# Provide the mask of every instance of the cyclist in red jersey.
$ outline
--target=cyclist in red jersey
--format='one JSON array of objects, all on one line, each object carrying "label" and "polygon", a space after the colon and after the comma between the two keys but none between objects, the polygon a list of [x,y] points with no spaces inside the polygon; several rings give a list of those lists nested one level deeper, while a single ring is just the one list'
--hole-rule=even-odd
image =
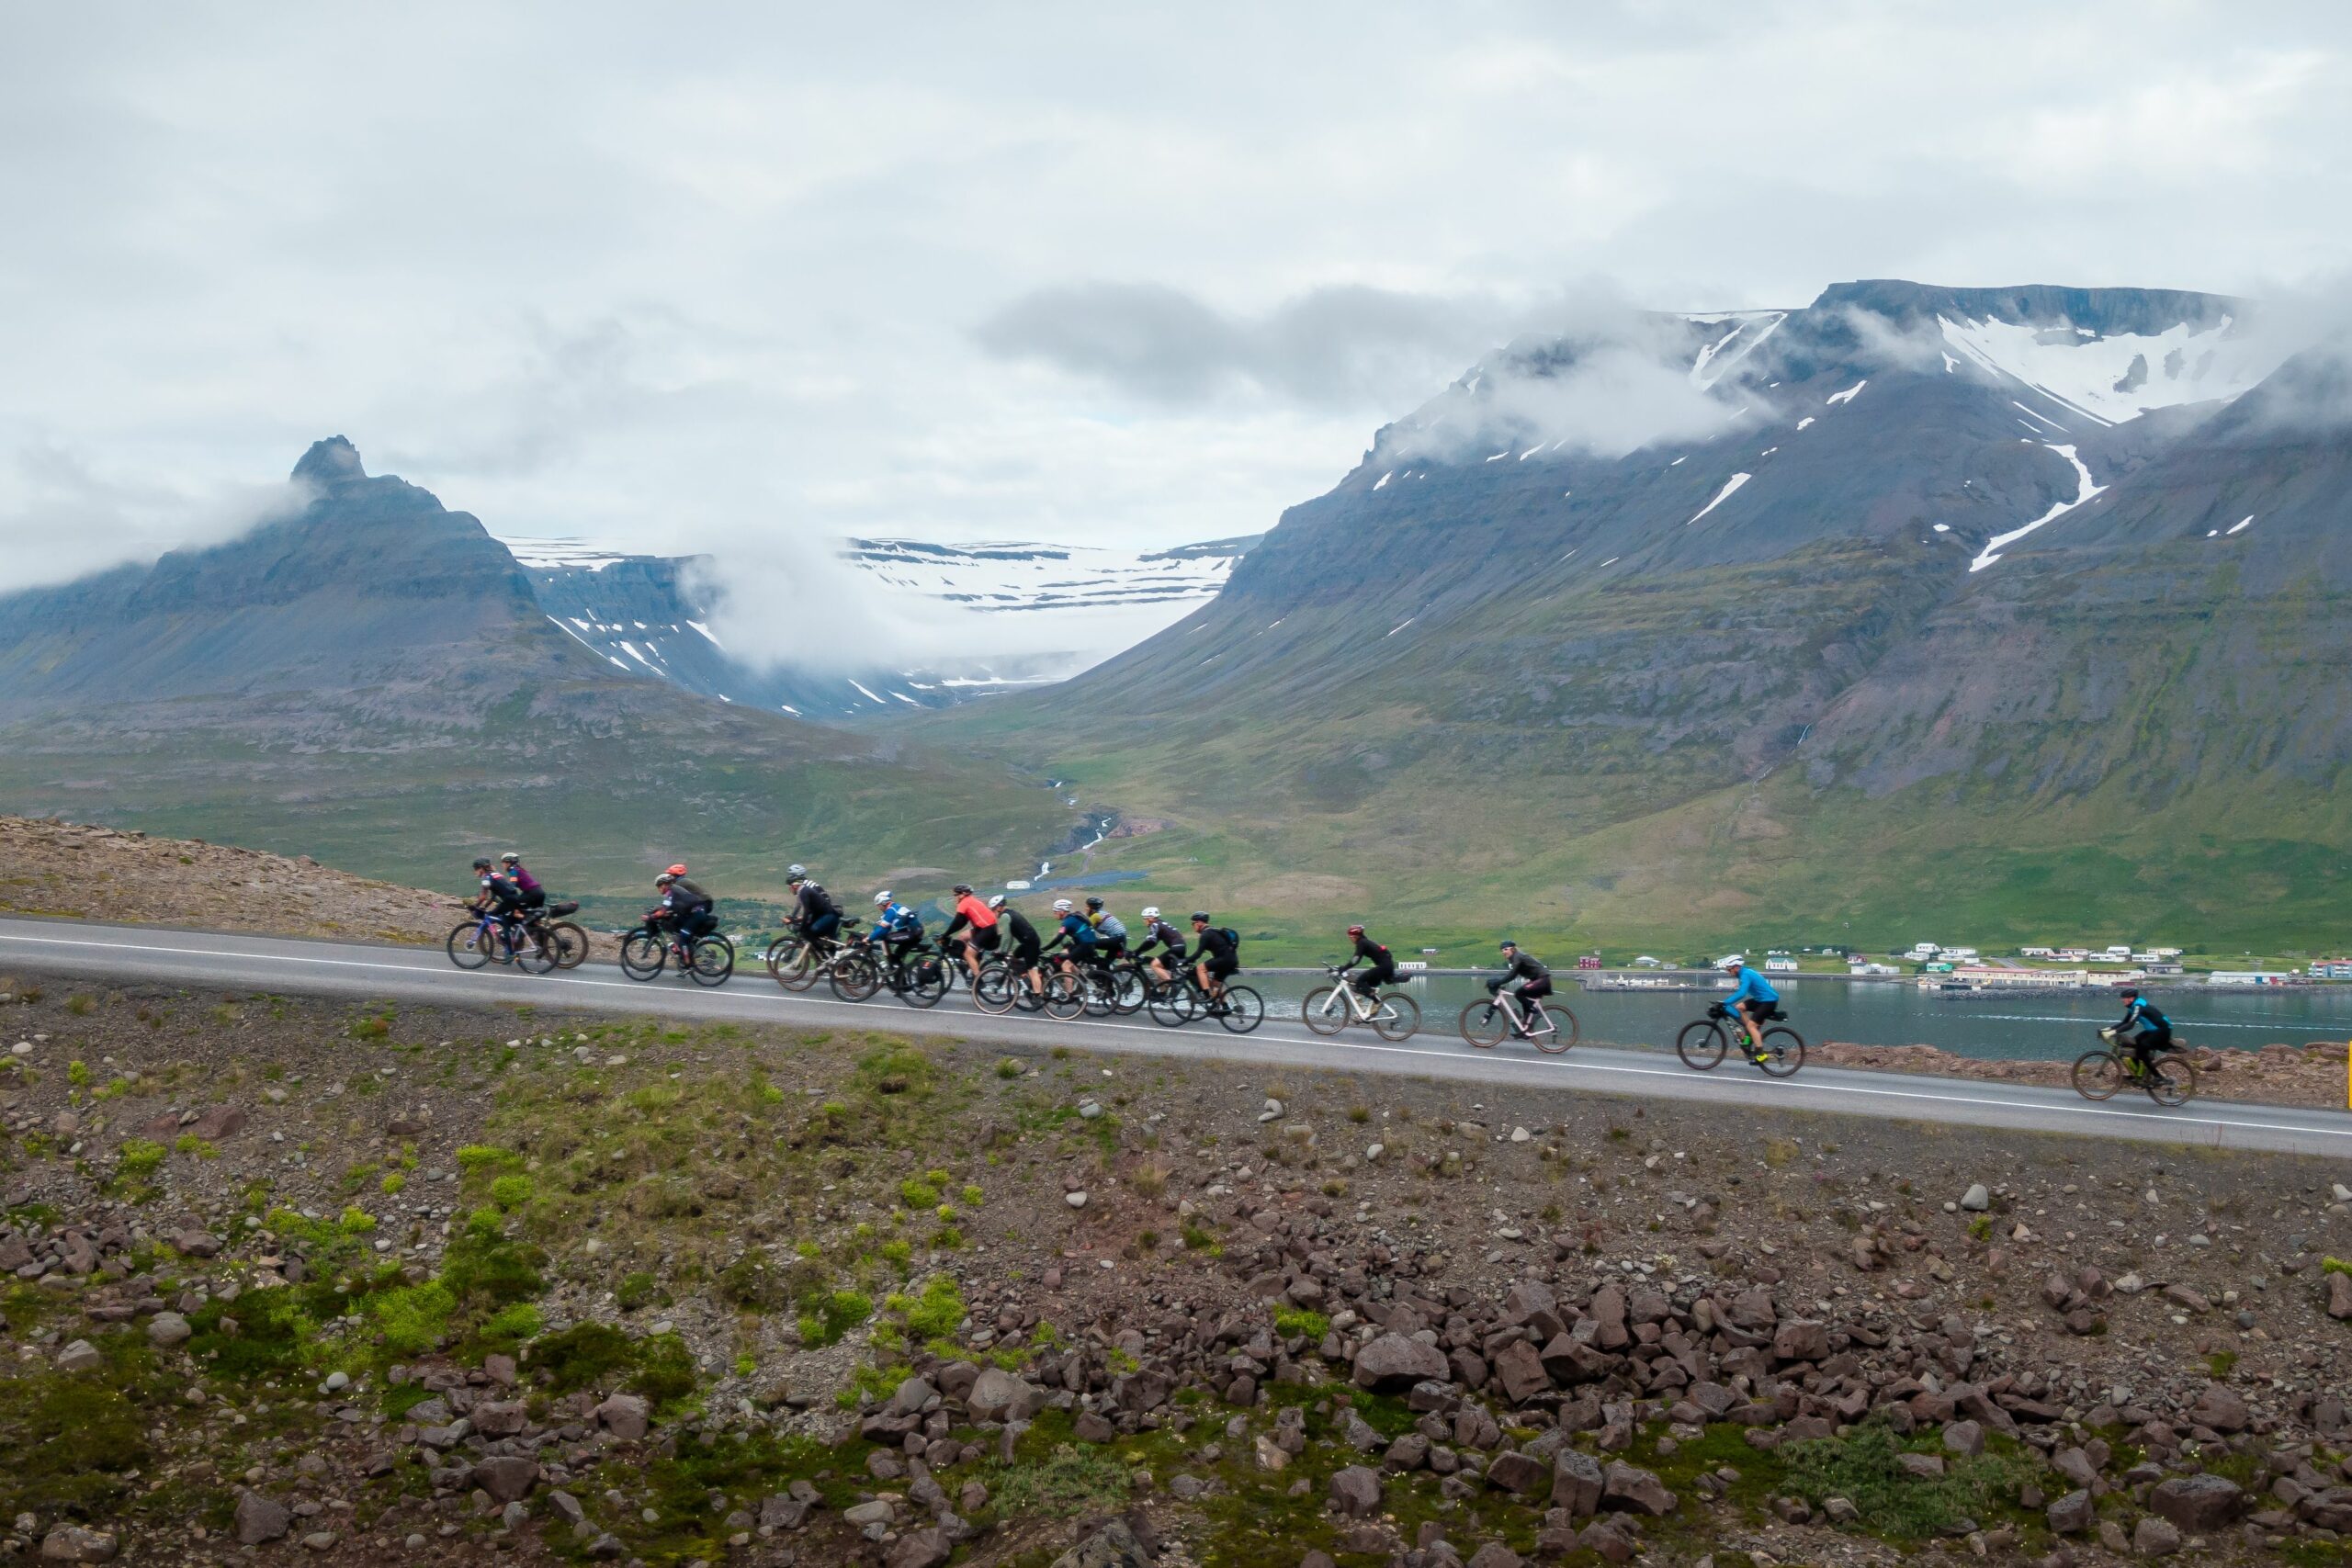
[{"label": "cyclist in red jersey", "polygon": [[956,938],[958,932],[969,927],[970,938],[960,943],[961,955],[976,987],[984,953],[996,952],[1001,941],[998,912],[977,897],[969,885],[958,883],[952,890],[956,898],[953,918],[942,935],[943,947]]}]

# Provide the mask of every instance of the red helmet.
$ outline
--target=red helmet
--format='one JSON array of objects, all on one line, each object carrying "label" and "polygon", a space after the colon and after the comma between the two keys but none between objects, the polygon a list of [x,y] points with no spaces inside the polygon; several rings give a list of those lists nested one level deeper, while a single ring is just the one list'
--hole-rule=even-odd
[{"label": "red helmet", "polygon": [[687,867],[683,863],[670,865],[664,874],[673,878],[684,876],[687,874]]},{"label": "red helmet", "polygon": [[1363,937],[1365,933],[1365,928],[1360,924],[1348,927],[1346,934],[1351,937]]}]

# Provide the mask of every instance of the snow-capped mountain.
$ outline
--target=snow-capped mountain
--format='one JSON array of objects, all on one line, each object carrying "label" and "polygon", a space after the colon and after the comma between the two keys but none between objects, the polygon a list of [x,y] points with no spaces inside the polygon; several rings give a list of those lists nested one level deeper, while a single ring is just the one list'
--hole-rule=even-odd
[{"label": "snow-capped mountain", "polygon": [[983,641],[986,650],[904,668],[812,669],[739,659],[713,626],[712,595],[725,568],[710,558],[638,555],[589,539],[509,537],[503,541],[525,570],[548,618],[618,669],[666,680],[706,694],[812,717],[858,716],[906,708],[946,706],[989,694],[1063,679],[1158,631],[1214,596],[1253,540],[1224,540],[1138,554],[1102,548],[1033,543],[945,545],[906,539],[854,539],[841,554],[868,581],[876,596],[917,607],[929,601],[1004,618],[1004,632]]}]

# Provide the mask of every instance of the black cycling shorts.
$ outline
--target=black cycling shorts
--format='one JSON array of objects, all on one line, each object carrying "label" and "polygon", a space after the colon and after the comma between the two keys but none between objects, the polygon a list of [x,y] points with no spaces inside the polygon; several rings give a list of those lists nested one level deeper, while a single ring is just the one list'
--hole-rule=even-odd
[{"label": "black cycling shorts", "polygon": [[1548,977],[1541,979],[1530,979],[1517,988],[1515,995],[1523,1001],[1532,1001],[1553,994],[1553,982]]},{"label": "black cycling shorts", "polygon": [[1220,980],[1229,977],[1239,971],[1238,959],[1231,956],[1205,959],[1207,972],[1212,978]]},{"label": "black cycling shorts", "polygon": [[521,901],[524,907],[534,909],[544,908],[548,901],[544,887],[525,892],[522,896]]},{"label": "black cycling shorts", "polygon": [[974,927],[969,929],[972,944],[983,952],[994,952],[1000,947],[1001,927],[993,925],[985,928]]},{"label": "black cycling shorts", "polygon": [[1024,972],[1038,965],[1042,959],[1042,945],[1036,942],[1017,942],[1008,961],[1011,967],[1017,972]]},{"label": "black cycling shorts", "polygon": [[1775,1001],[1766,1001],[1759,998],[1747,998],[1738,1003],[1738,1011],[1758,1023],[1767,1021],[1779,1004]]}]

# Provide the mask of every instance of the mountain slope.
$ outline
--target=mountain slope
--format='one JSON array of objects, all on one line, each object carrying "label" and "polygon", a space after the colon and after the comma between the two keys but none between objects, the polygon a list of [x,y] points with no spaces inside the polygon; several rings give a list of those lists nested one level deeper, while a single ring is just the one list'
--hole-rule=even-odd
[{"label": "mountain slope", "polygon": [[0,798],[9,808],[215,836],[327,858],[372,874],[450,884],[477,850],[511,842],[535,847],[534,862],[577,891],[634,890],[666,862],[685,857],[728,892],[777,891],[786,860],[822,863],[844,885],[910,864],[1017,868],[1066,836],[1073,817],[1049,791],[1002,770],[951,767],[892,740],[871,741],[624,674],[548,621],[522,568],[476,521],[394,478],[369,478],[340,437],[312,446],[294,473],[315,497],[301,513],[226,545],[0,601]]},{"label": "mountain slope", "polygon": [[1288,511],[1211,606],[1065,688],[930,722],[920,732],[1021,747],[1099,799],[1172,822],[1173,831],[1101,851],[1165,890],[1319,921],[1409,898],[1415,919],[1449,933],[1507,922],[1568,937],[1716,942],[1766,936],[1885,938],[1967,897],[1974,933],[1996,936],[2052,916],[2141,933],[2198,856],[2233,877],[2293,858],[2275,909],[2224,892],[2177,912],[2214,937],[2303,919],[2338,886],[2346,827],[2328,791],[2346,732],[2335,696],[2306,693],[2339,674],[2342,429],[2283,426],[2273,406],[2317,403],[2299,363],[2269,374],[2240,300],[2132,290],[1955,290],[1877,281],[1836,287],[1803,310],[1646,324],[1640,342],[1706,399],[1695,434],[1597,452],[1522,416],[1623,344],[1514,344],[1395,426],[1331,492]]}]

